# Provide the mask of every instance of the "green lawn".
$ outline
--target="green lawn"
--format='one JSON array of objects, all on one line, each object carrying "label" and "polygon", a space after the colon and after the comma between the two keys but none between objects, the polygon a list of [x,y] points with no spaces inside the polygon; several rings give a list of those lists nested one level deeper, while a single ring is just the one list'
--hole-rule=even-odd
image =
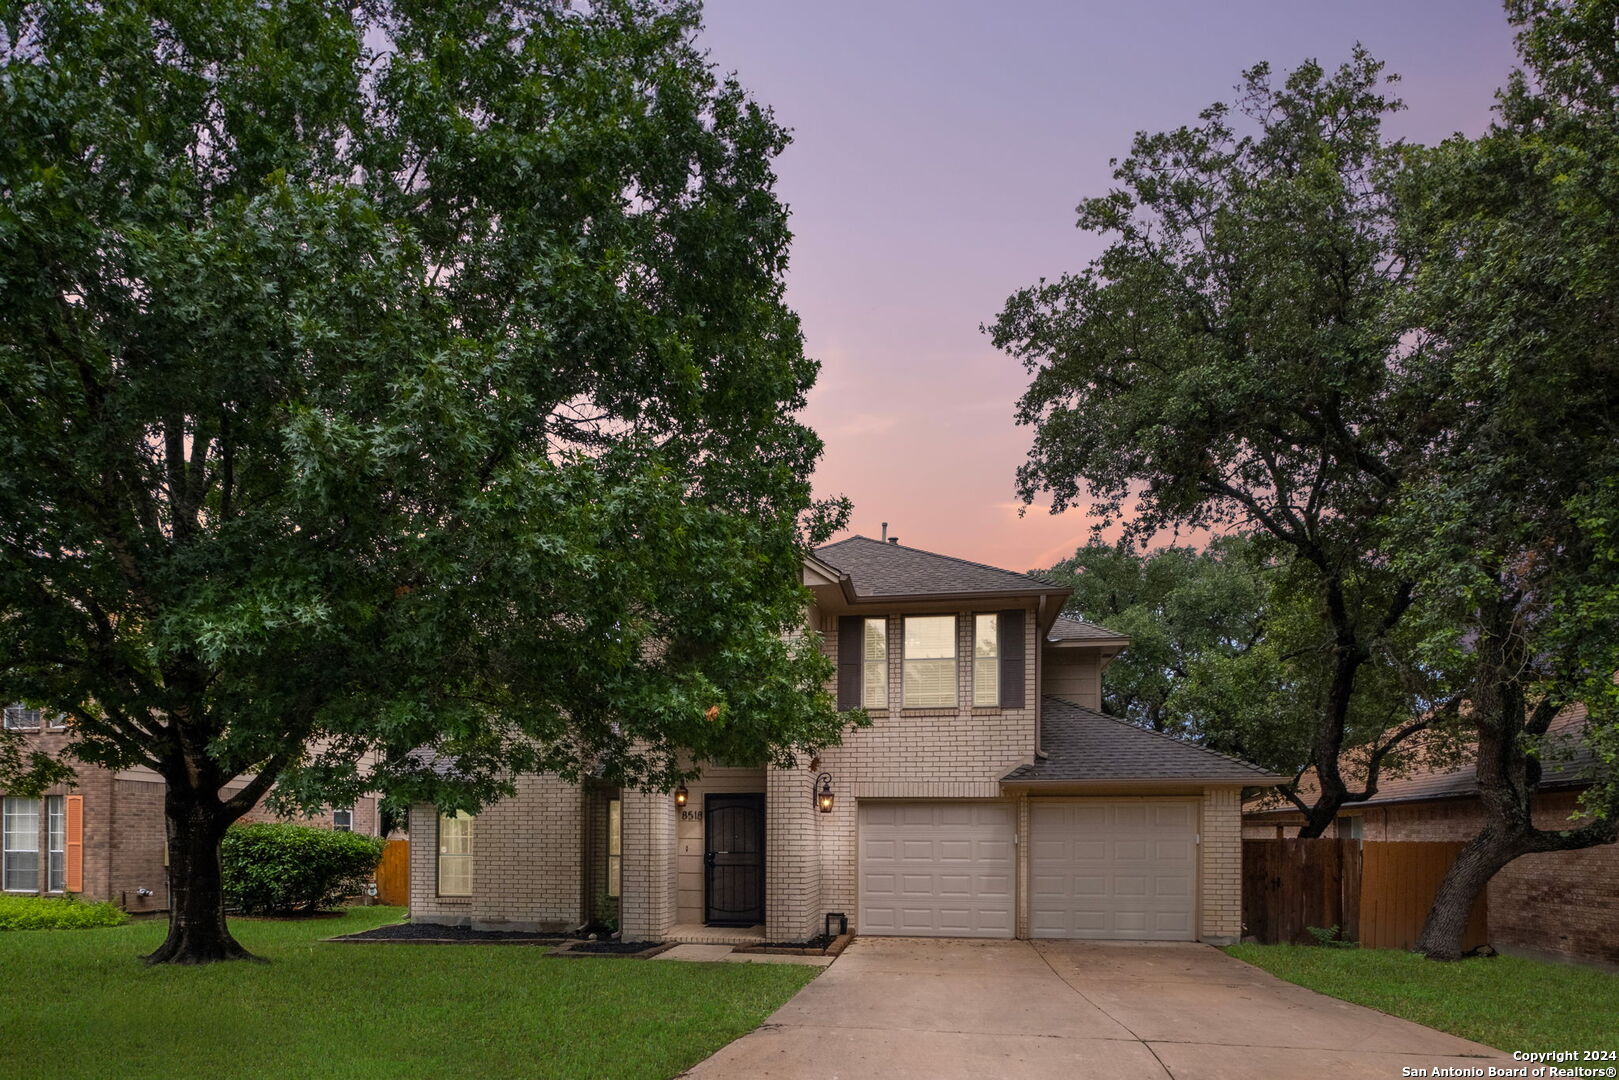
[{"label": "green lawn", "polygon": [[795,965],[660,962],[612,958],[551,958],[536,947],[326,944],[317,939],[400,920],[402,908],[360,908],[339,919],[288,922],[232,921],[233,934],[270,964],[231,963],[194,969],[144,967],[137,957],[159,945],[165,926],[149,921],[112,929],[0,932],[0,967],[10,1005],[0,1012],[0,1073],[33,1077],[270,1078],[558,1077],[670,1078],[757,1025],[819,970]]},{"label": "green lawn", "polygon": [[1506,956],[1440,963],[1400,950],[1325,949],[1320,947],[1239,945],[1225,949],[1228,954],[1302,986],[1508,1051],[1581,1050],[1619,1050],[1619,976],[1587,968]]}]

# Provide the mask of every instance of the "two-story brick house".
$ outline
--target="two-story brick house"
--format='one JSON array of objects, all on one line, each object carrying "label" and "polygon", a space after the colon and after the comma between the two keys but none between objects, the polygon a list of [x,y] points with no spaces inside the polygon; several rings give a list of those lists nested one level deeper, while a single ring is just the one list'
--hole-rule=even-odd
[{"label": "two-story brick house", "polygon": [[570,930],[589,921],[604,897],[618,905],[623,936],[638,940],[802,940],[822,932],[830,912],[866,935],[1107,938],[1233,941],[1240,935],[1240,810],[1242,789],[1281,782],[1257,767],[1101,715],[1101,671],[1128,641],[1103,629],[1059,616],[1069,590],[1022,574],[858,536],[818,549],[803,567],[812,598],[807,620],[836,664],[839,707],[865,707],[874,722],[793,769],[712,765],[675,795],[569,784],[551,776],[523,777],[517,795],[472,816],[443,817],[427,804],[411,810],[413,921]]}]

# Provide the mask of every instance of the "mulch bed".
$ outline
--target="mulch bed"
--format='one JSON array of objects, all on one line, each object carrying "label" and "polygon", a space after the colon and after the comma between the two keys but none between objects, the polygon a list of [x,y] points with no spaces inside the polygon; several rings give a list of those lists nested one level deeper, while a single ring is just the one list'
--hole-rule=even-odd
[{"label": "mulch bed", "polygon": [[664,943],[645,941],[622,941],[610,940],[580,941],[567,949],[568,954],[616,955],[629,955],[642,953],[655,949],[661,949]]},{"label": "mulch bed", "polygon": [[343,942],[398,942],[488,944],[495,943],[552,945],[572,940],[564,935],[534,932],[495,930],[477,930],[472,928],[422,923],[399,923],[331,939]]},{"label": "mulch bed", "polygon": [[847,934],[832,936],[823,934],[806,941],[796,942],[768,943],[736,948],[734,952],[748,954],[766,954],[809,955],[814,956],[825,955],[838,956],[847,945],[853,935]]}]

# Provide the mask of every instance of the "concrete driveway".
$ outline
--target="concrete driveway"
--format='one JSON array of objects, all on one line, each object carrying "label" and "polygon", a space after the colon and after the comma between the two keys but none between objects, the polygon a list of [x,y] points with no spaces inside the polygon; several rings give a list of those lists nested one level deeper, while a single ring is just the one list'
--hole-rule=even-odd
[{"label": "concrete driveway", "polygon": [[862,938],[757,1030],[728,1046],[686,1074],[702,1080],[805,1080],[1047,1078],[1066,1080],[1293,1080],[1314,1075],[1344,1080],[1391,1080],[1406,1066],[1483,1066],[1508,1060],[1496,1050],[1289,984],[1203,945]]}]

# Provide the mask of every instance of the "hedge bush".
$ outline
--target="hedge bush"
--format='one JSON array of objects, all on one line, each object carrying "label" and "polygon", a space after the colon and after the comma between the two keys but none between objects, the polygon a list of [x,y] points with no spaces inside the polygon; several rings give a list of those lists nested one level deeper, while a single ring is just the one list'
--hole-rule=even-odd
[{"label": "hedge bush", "polygon": [[222,842],[223,884],[226,906],[251,915],[286,914],[339,906],[345,898],[359,893],[372,878],[386,842],[379,838],[311,826],[279,823],[251,823],[230,826]]},{"label": "hedge bush", "polygon": [[0,930],[85,929],[123,925],[129,916],[114,904],[106,902],[89,902],[73,896],[51,897],[0,894]]}]

